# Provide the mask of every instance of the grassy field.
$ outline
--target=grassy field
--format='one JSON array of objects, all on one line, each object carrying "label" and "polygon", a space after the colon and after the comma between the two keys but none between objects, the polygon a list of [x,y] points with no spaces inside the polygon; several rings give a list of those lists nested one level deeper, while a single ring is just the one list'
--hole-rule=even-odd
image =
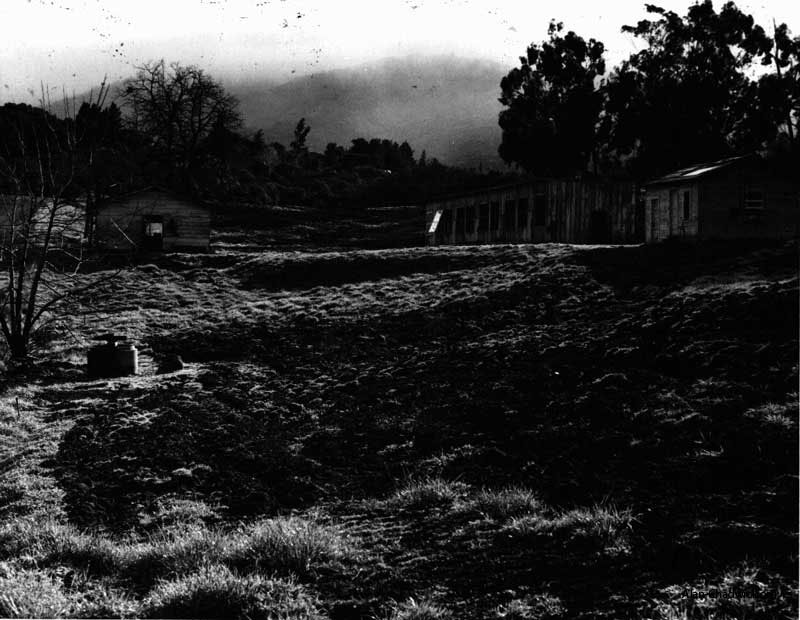
[{"label": "grassy field", "polygon": [[[446,619],[451,618],[788,618],[797,617],[798,429],[797,403],[798,303],[797,248],[723,243],[647,247],[501,246],[375,249],[386,230],[363,243],[319,244],[334,227],[303,237],[288,218],[277,231],[227,228],[218,235],[215,255],[173,255],[125,272],[92,299],[98,316],[68,325],[71,335],[51,341],[36,368],[8,384],[0,401],[0,616]],[[93,335],[114,330],[138,340],[143,375],[97,382],[84,377],[85,349]],[[154,374],[160,358],[179,352],[188,365],[176,374]]]}]

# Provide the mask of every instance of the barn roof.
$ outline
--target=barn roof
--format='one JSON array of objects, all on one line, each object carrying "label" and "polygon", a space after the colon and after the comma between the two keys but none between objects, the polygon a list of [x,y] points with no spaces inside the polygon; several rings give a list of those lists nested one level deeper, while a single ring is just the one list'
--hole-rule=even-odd
[{"label": "barn roof", "polygon": [[186,194],[184,194],[159,186],[147,186],[142,188],[112,196],[103,200],[98,205],[97,209],[102,209],[107,206],[113,204],[119,204],[142,194],[151,193],[156,193],[166,195],[179,200],[189,202],[196,206],[209,210],[212,208],[209,205]]},{"label": "barn roof", "polygon": [[709,175],[754,158],[754,155],[744,155],[742,156],[731,157],[710,162],[699,163],[692,166],[680,169],[663,176],[650,181],[645,186],[660,184],[665,184],[691,181]]}]

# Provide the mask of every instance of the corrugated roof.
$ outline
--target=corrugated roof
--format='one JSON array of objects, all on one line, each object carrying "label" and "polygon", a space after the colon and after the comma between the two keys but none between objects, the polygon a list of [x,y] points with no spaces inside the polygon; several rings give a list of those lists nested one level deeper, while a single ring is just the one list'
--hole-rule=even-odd
[{"label": "corrugated roof", "polygon": [[707,175],[725,168],[734,164],[753,157],[753,155],[744,155],[719,160],[712,162],[707,162],[701,163],[675,171],[659,178],[650,181],[645,185],[651,185],[695,180],[700,177]]}]

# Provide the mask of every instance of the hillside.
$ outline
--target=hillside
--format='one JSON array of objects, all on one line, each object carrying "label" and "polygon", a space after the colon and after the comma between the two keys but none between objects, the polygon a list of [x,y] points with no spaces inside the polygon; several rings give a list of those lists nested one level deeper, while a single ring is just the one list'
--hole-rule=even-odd
[{"label": "hillside", "polygon": [[[0,403],[0,516],[0,616],[320,618],[776,618],[797,616],[797,257],[795,247],[731,244],[588,247],[542,245],[372,249],[325,248],[301,239],[298,230],[316,231],[303,220],[285,227],[291,237],[278,247],[274,232],[218,231],[215,255],[177,255],[127,271],[94,299],[100,315],[68,325],[78,339],[56,339],[37,367],[8,385]],[[125,332],[140,343],[143,376],[105,381],[86,380],[83,355],[93,333]],[[159,358],[178,351],[188,366],[172,374],[153,374]]]},{"label": "hillside", "polygon": [[329,141],[347,146],[353,138],[386,138],[399,142],[408,141],[418,157],[423,150],[447,164],[470,167],[504,168],[496,152],[501,139],[497,119],[501,107],[498,101],[500,80],[509,69],[493,62],[447,57],[409,58],[389,59],[355,68],[327,71],[299,77],[278,86],[272,81],[232,83],[228,89],[240,99],[246,125],[264,129],[267,139],[289,144],[297,121],[304,116],[312,129],[308,141],[312,150],[323,151]]}]

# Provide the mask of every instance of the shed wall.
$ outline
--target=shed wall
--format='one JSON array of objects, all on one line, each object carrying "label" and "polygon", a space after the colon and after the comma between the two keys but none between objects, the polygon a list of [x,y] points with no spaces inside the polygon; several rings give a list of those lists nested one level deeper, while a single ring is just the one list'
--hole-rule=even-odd
[{"label": "shed wall", "polygon": [[181,249],[208,250],[210,245],[210,210],[187,200],[179,199],[163,193],[143,192],[104,205],[97,214],[95,228],[95,240],[98,246],[118,250],[135,250],[142,247],[144,239],[144,217],[149,216],[162,216],[164,225],[163,249],[167,251]]}]

